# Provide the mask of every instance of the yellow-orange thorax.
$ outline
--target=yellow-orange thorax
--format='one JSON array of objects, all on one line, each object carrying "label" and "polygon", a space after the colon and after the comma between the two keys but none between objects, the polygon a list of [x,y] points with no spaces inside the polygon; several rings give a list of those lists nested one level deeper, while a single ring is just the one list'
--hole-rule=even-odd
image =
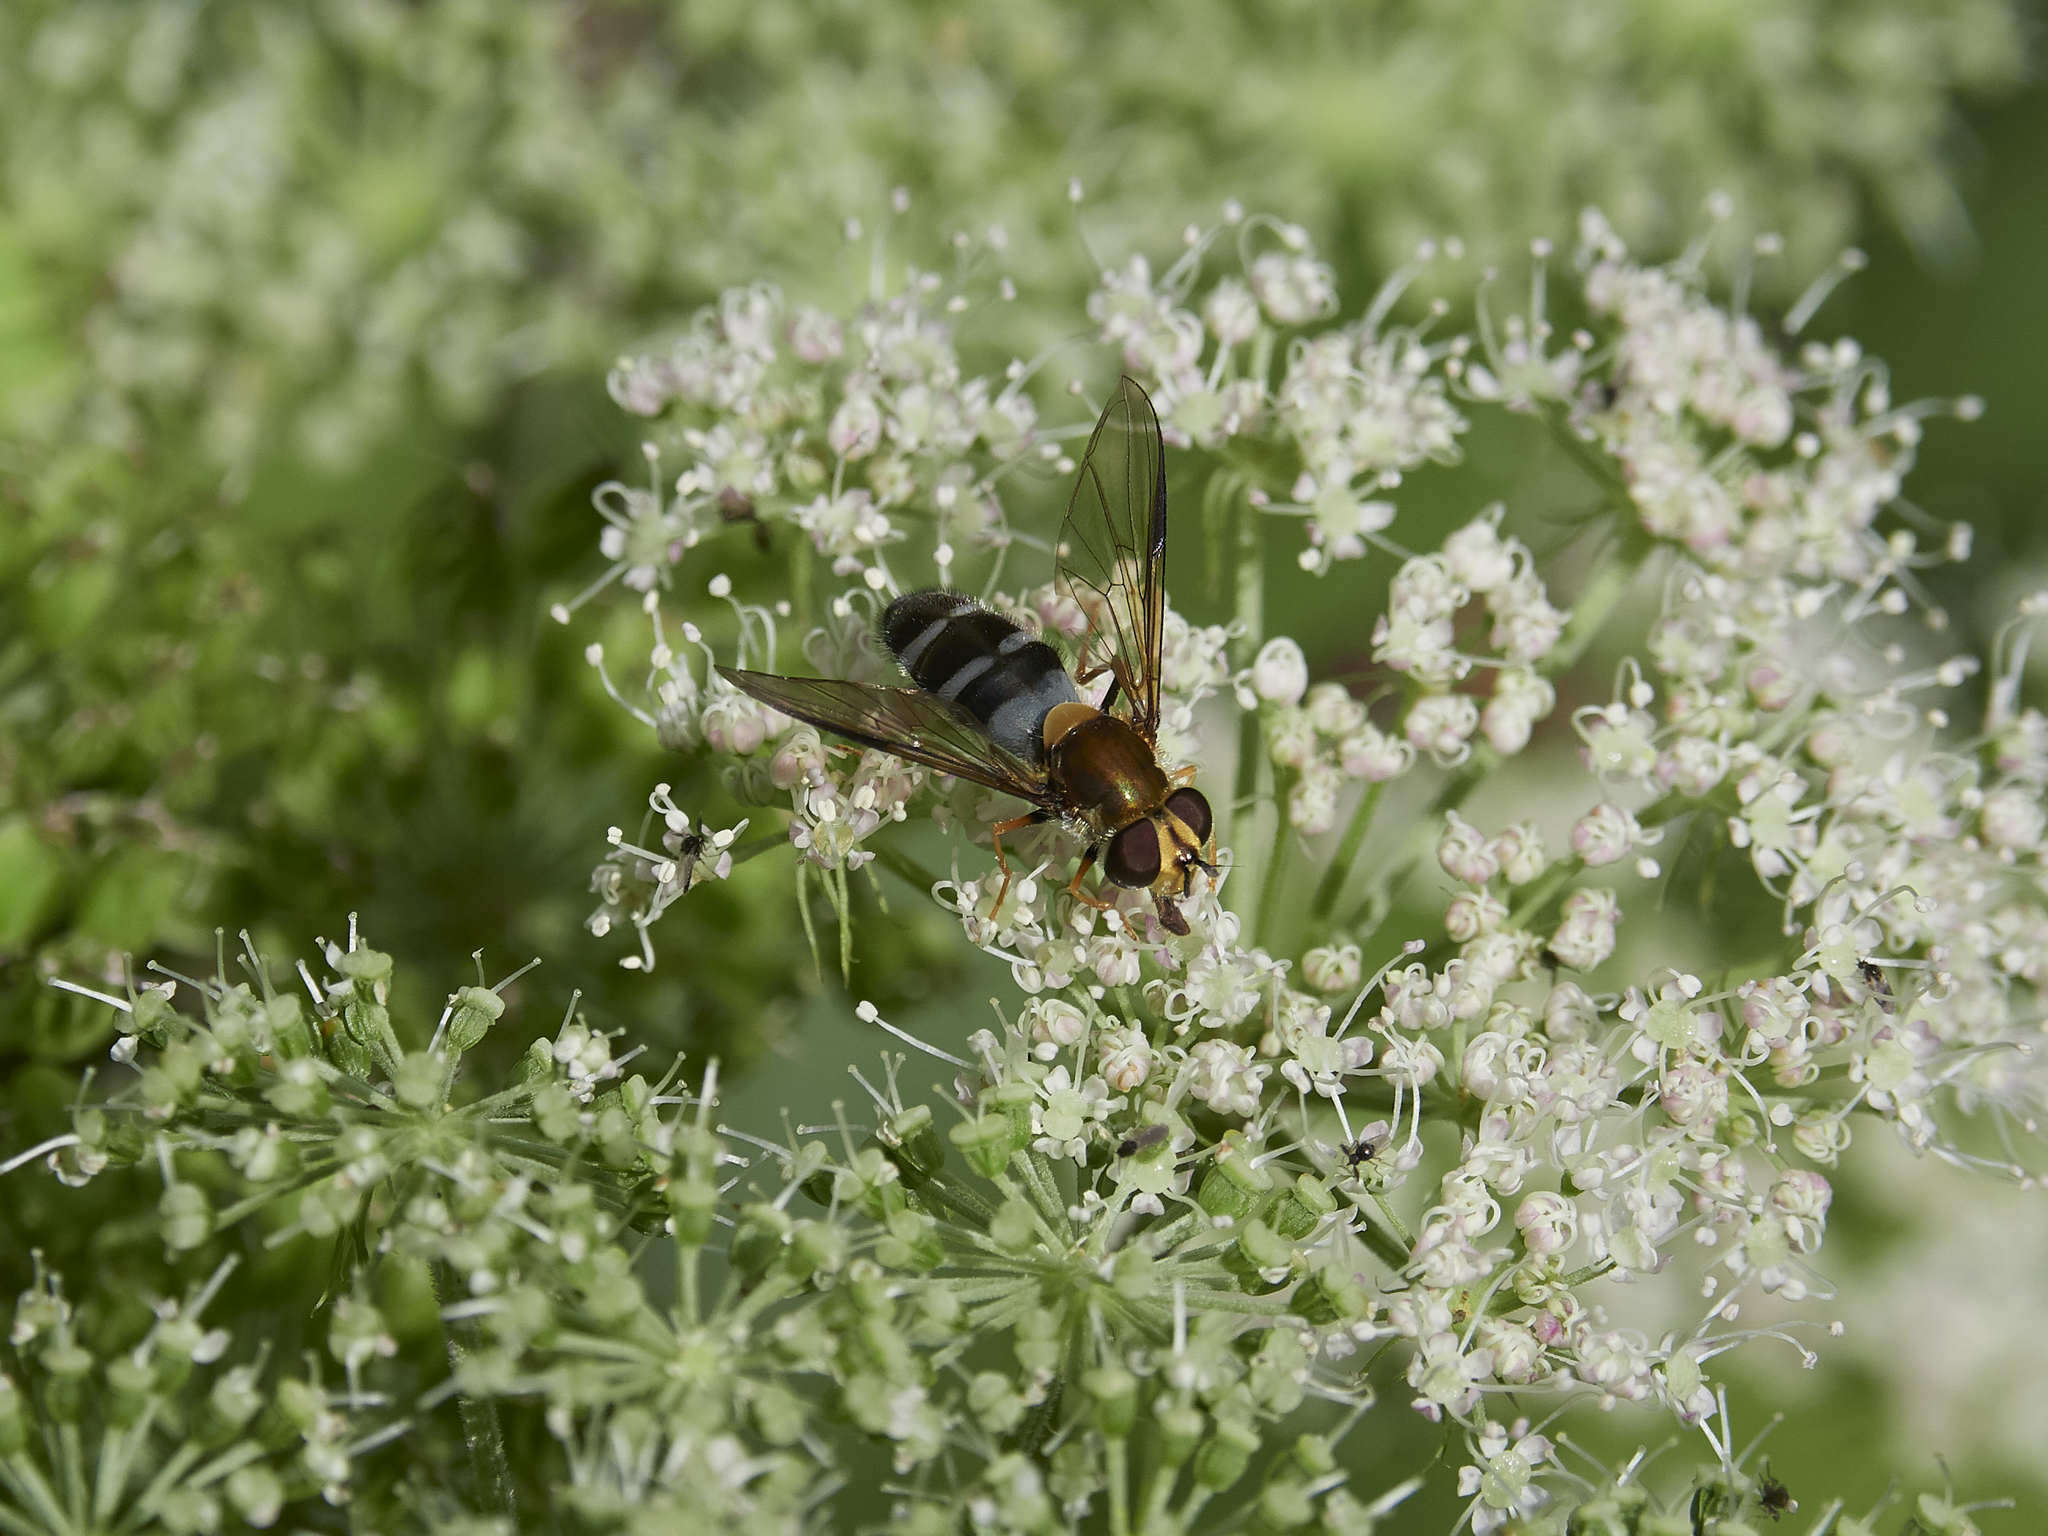
[{"label": "yellow-orange thorax", "polygon": [[1067,812],[1096,823],[1102,833],[1111,833],[1159,809],[1172,788],[1153,748],[1123,720],[1082,703],[1060,703],[1049,712],[1042,727],[1047,756],[1048,779]]}]

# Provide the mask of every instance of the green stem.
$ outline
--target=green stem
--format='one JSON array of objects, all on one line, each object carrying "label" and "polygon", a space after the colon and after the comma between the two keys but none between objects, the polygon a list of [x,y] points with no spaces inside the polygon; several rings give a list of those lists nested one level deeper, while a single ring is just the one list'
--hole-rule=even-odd
[{"label": "green stem", "polygon": [[1283,782],[1275,782],[1273,799],[1276,823],[1273,843],[1269,853],[1251,939],[1253,943],[1271,945],[1274,920],[1294,839],[1285,809],[1293,778],[1290,772]]},{"label": "green stem", "polygon": [[1122,1434],[1107,1436],[1104,1449],[1110,1506],[1110,1536],[1129,1536],[1130,1529],[1127,1447]]},{"label": "green stem", "polygon": [[1147,1480],[1147,1488],[1142,1502],[1141,1529],[1153,1529],[1158,1519],[1165,1511],[1179,1470],[1179,1464],[1169,1464],[1154,1456]]},{"label": "green stem", "polygon": [[[1235,622],[1239,669],[1249,668],[1263,641],[1263,577],[1257,514],[1246,496],[1235,497],[1236,538]],[[1240,714],[1237,767],[1231,804],[1227,809],[1230,846],[1241,845],[1239,818],[1248,811],[1255,797],[1264,756],[1258,711],[1255,707]]]},{"label": "green stem", "polygon": [[[790,545],[792,614],[798,627],[797,634],[802,635],[812,625],[812,558],[810,541],[806,535],[797,532]],[[768,664],[772,670],[775,659],[771,657]]]},{"label": "green stem", "polygon": [[[1411,1260],[1413,1249],[1405,1248],[1381,1226],[1369,1219],[1356,1228],[1357,1234],[1371,1252],[1394,1274],[1400,1274]],[[1363,1206],[1354,1196],[1354,1204],[1363,1210]]]},{"label": "green stem", "polygon": [[1521,900],[1511,912],[1506,925],[1511,929],[1523,929],[1528,927],[1531,920],[1552,898],[1561,886],[1583,870],[1582,862],[1576,857],[1561,860],[1549,870],[1523,895]]},{"label": "green stem", "polygon": [[846,869],[842,862],[833,872],[835,899],[840,928],[839,957],[843,985],[851,989],[852,937],[852,919]]},{"label": "green stem", "polygon": [[1067,1202],[1060,1194],[1054,1172],[1044,1156],[1034,1148],[1026,1148],[1022,1161],[1028,1183],[1042,1206],[1049,1224],[1060,1234],[1062,1246],[1071,1230],[1067,1214]]},{"label": "green stem", "polygon": [[[494,1398],[461,1392],[456,1397],[463,1437],[469,1449],[476,1500],[482,1512],[504,1517],[517,1527],[517,1509],[503,1432]],[[458,1375],[477,1329],[474,1321],[464,1320],[451,1325],[444,1321],[444,1336],[451,1375]],[[445,1263],[436,1263],[432,1277],[438,1307],[444,1295],[455,1289],[453,1273]]]},{"label": "green stem", "polygon": [[938,1203],[964,1224],[985,1230],[995,1214],[993,1208],[970,1189],[963,1185],[956,1187],[953,1180],[942,1173],[931,1178],[916,1191],[920,1197]]},{"label": "green stem", "polygon": [[1198,1303],[1204,1310],[1229,1312],[1247,1315],[1277,1317],[1289,1315],[1291,1303],[1287,1300],[1249,1294],[1234,1290],[1188,1287],[1184,1293],[1189,1303]]},{"label": "green stem", "polygon": [[1404,1267],[1410,1260],[1414,1246],[1414,1238],[1399,1217],[1384,1201],[1377,1190],[1367,1190],[1368,1194],[1376,1211],[1392,1230],[1401,1245],[1402,1250],[1399,1264]]},{"label": "green stem", "polygon": [[1610,1257],[1582,1267],[1564,1277],[1562,1284],[1566,1289],[1573,1289],[1592,1280],[1604,1276],[1616,1266]]},{"label": "green stem", "polygon": [[1311,927],[1318,927],[1325,922],[1350,879],[1355,864],[1373,820],[1384,786],[1384,780],[1367,785],[1350,819],[1338,848],[1315,891],[1311,907]]},{"label": "green stem", "polygon": [[1031,1170],[1027,1158],[1019,1156],[1012,1159],[1011,1167],[1022,1167],[1026,1169],[1029,1192],[1021,1191],[1006,1173],[997,1173],[992,1180],[1005,1196],[1018,1202],[1029,1215],[1042,1242],[1053,1252],[1061,1252],[1066,1244],[1064,1214],[1060,1219],[1060,1226],[1056,1229],[1050,1224],[1037,1196],[1035,1170]]},{"label": "green stem", "polygon": [[1612,615],[1616,606],[1631,588],[1657,546],[1649,536],[1633,526],[1620,534],[1615,545],[1601,560],[1574,602],[1572,613],[1555,647],[1544,657],[1541,670],[1545,677],[1557,677],[1576,663]]},{"label": "green stem", "polygon": [[939,878],[920,864],[886,842],[878,841],[870,845],[877,858],[874,862],[922,894],[928,894]]},{"label": "green stem", "polygon": [[810,907],[808,887],[810,864],[800,856],[795,863],[796,902],[814,965],[814,970],[821,984],[823,980],[822,960],[815,923]]},{"label": "green stem", "polygon": [[17,1519],[0,1506],[0,1517],[10,1521],[10,1528],[26,1531],[32,1536],[68,1529],[70,1522],[61,1500],[44,1478],[41,1471],[27,1454],[18,1452],[0,1462],[0,1480],[14,1495],[13,1504],[40,1523]]}]

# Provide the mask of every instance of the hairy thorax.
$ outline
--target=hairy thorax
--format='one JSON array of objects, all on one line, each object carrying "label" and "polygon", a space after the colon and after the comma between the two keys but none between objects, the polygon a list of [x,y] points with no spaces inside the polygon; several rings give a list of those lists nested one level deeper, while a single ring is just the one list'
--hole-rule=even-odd
[{"label": "hairy thorax", "polygon": [[1046,716],[1043,729],[1050,780],[1067,804],[1062,809],[1106,831],[1115,831],[1161,806],[1171,787],[1154,751],[1125,721],[1080,703],[1061,703]]}]

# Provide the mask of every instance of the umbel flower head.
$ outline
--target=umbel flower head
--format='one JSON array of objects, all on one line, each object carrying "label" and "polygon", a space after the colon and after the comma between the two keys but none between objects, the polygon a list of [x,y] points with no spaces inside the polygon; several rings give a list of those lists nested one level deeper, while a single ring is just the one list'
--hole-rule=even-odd
[{"label": "umbel flower head", "polygon": [[[1777,1340],[1811,1366],[1832,1325],[1818,1263],[1837,1164],[1859,1126],[1886,1123],[1916,1151],[2031,1181],[2042,1091],[2029,1040],[2042,961],[2039,716],[2019,701],[2031,603],[1995,643],[1988,700],[1963,694],[1987,660],[1955,648],[1917,573],[1968,555],[1968,529],[1935,526],[1901,494],[1926,422],[1978,413],[1976,401],[1895,404],[1884,369],[1851,343],[1800,340],[1843,265],[1772,327],[1714,300],[1698,259],[1644,266],[1590,213],[1568,263],[1539,243],[1526,304],[1507,314],[1483,287],[1472,333],[1393,322],[1405,270],[1353,321],[1301,230],[1230,209],[1161,272],[1137,257],[1105,272],[1089,319],[1159,408],[1176,508],[1219,507],[1236,604],[1213,625],[1166,614],[1160,753],[1236,783],[1213,883],[1187,904],[1188,935],[1165,933],[1140,899],[1105,887],[1101,910],[1062,889],[1076,847],[1057,827],[1024,834],[1008,878],[971,847],[1014,804],[820,734],[726,687],[710,662],[884,682],[872,618],[888,594],[936,581],[961,587],[1078,656],[1089,626],[1062,588],[1008,585],[1033,535],[1034,468],[1072,474],[1067,432],[1025,392],[1043,362],[972,374],[946,283],[918,273],[858,314],[829,319],[758,287],[701,316],[674,350],[621,363],[614,394],[650,422],[650,460],[685,465],[650,506],[702,524],[729,491],[814,574],[792,592],[743,596],[710,544],[670,540],[636,583],[655,632],[644,691],[619,696],[667,740],[722,766],[725,792],[786,824],[800,867],[820,874],[851,945],[845,872],[874,862],[927,891],[971,943],[1006,962],[1019,997],[960,1041],[916,1042],[955,1064],[953,1139],[993,1177],[1032,1157],[1071,1226],[1106,1211],[1109,1254],[1228,1230],[1236,1264],[1288,1310],[1323,1392],[1364,1339],[1399,1339],[1415,1412],[1469,1427],[1482,1467],[1514,1456],[1532,1483],[1472,1518],[1497,1523],[1571,1481],[1499,1399],[1641,1401],[1698,1425],[1715,1407],[1710,1363],[1739,1343]],[[1484,505],[1422,549],[1404,540],[1403,487],[1416,474],[1453,478],[1470,420],[1504,410],[1540,420],[1604,499],[1564,576],[1535,552],[1512,505]],[[1359,588],[1379,691],[1318,680],[1308,647],[1274,628],[1261,600],[1259,524],[1298,519],[1302,570]],[[1646,915],[1699,894],[1677,859],[1747,884],[1775,939],[1730,950],[1716,909],[1687,931]],[[922,870],[899,829],[924,819],[955,836],[950,870]],[[1761,1325],[1744,1318],[1763,1295],[1810,1312]],[[1983,1118],[2012,1151],[1985,1159],[1969,1119]],[[1192,1338],[1211,1286],[1179,1289]],[[1049,1219],[1038,1240],[1093,1243]],[[694,656],[662,640],[680,622]],[[878,1094],[883,1120],[914,1111]]]},{"label": "umbel flower head", "polygon": [[[1033,394],[1047,361],[974,371],[967,296],[916,272],[853,315],[814,310],[762,285],[730,293],[664,350],[619,364],[613,395],[648,424],[646,485],[598,492],[605,571],[579,600],[648,635],[645,664],[614,678],[617,642],[587,652],[607,687],[677,759],[636,833],[610,832],[591,927],[641,969],[665,957],[661,913],[764,853],[790,861],[804,924],[823,890],[847,975],[867,917],[852,877],[1002,963],[1004,993],[929,1039],[855,1004],[890,1054],[822,1124],[730,1125],[711,1068],[634,1071],[637,1054],[575,1007],[501,1085],[479,1066],[508,984],[461,987],[438,1021],[394,1014],[390,961],[352,935],[300,973],[309,1009],[251,953],[247,981],[196,983],[197,1019],[152,988],[113,994],[130,1081],[44,1152],[68,1179],[154,1159],[167,1243],[196,1254],[264,1212],[282,1240],[355,1234],[326,1335],[366,1452],[405,1428],[458,1424],[475,1470],[465,1506],[515,1524],[535,1485],[594,1525],[782,1530],[869,1514],[921,1530],[1379,1529],[1421,1478],[1373,1459],[1372,1413],[1439,1424],[1473,1529],[1665,1531],[1680,1508],[1637,1476],[1574,1462],[1562,1413],[1621,1403],[1702,1434],[1713,1459],[1684,1505],[1692,1530],[1739,1536],[1777,1497],[1733,1455],[1716,1361],[1738,1346],[1784,1347],[1816,1366],[1834,1327],[1822,1268],[1835,1169],[1863,1127],[1950,1162],[2033,1180],[2038,1148],[2043,721],[2020,700],[2030,606],[1983,657],[1950,650],[1916,573],[1968,549],[1901,499],[1923,423],[1975,406],[1895,406],[1882,371],[1850,344],[1803,344],[1713,300],[1695,261],[1646,267],[1592,214],[1568,263],[1542,248],[1524,308],[1397,322],[1402,271],[1354,318],[1302,230],[1232,208],[1160,270],[1134,259],[1104,273],[1090,321],[1160,411],[1177,531],[1199,530],[1228,605],[1162,616],[1158,753],[1215,790],[1217,878],[1194,883],[1175,933],[1137,892],[1070,890],[1077,840],[1058,823],[1005,835],[1007,875],[982,846],[1016,803],[804,726],[730,685],[719,664],[883,682],[873,621],[890,594],[944,582],[1080,660],[1097,616],[1025,559],[1051,545],[1033,506],[1065,489],[1088,421]],[[1518,412],[1550,430],[1601,502],[1561,559],[1515,506],[1483,501],[1435,530],[1404,504],[1413,479],[1451,480],[1484,412]],[[1348,584],[1374,692],[1356,692],[1268,610],[1262,556],[1295,581]],[[450,1366],[436,1385],[406,1380],[375,1283],[383,1260],[425,1267]]]}]

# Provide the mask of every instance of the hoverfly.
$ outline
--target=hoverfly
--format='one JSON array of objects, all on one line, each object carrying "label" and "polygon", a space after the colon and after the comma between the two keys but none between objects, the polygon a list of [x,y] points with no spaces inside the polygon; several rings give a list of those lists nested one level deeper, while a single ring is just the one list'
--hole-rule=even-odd
[{"label": "hoverfly", "polygon": [[[1167,510],[1162,440],[1156,412],[1144,390],[1126,375],[1112,393],[1087,446],[1061,528],[1054,578],[1094,612],[1080,672],[1070,677],[1058,652],[1017,624],[961,593],[929,588],[897,597],[881,615],[878,637],[917,686],[890,689],[843,680],[800,679],[720,667],[720,676],[758,701],[827,732],[1025,800],[1034,808],[993,827],[996,858],[1009,885],[1002,836],[1058,819],[1089,841],[1067,893],[1098,908],[1110,904],[1081,891],[1081,881],[1098,860],[1114,885],[1150,891],[1161,925],[1177,935],[1190,931],[1178,907],[1196,870],[1216,870],[1204,853],[1214,824],[1209,803],[1192,785],[1193,767],[1167,772],[1157,758]],[[1085,702],[1078,687],[1107,673],[1112,680],[1099,708]]]}]

